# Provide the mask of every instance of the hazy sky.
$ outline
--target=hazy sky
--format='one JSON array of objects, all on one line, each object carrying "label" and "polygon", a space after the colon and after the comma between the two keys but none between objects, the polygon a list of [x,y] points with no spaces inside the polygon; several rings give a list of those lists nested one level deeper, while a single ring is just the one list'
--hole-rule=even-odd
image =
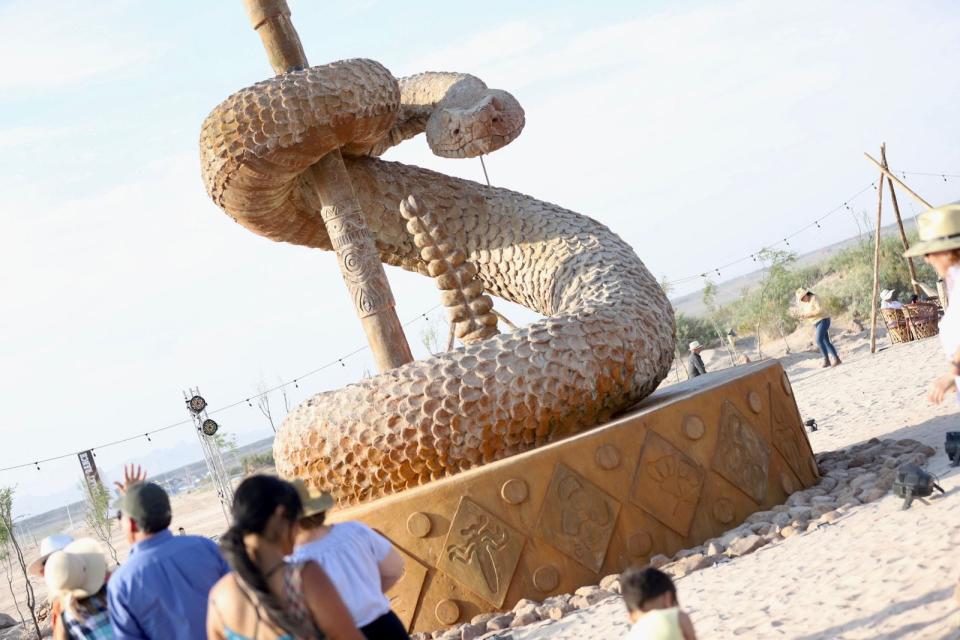
[{"label": "hazy sky", "polygon": [[[331,254],[270,242],[239,227],[209,201],[200,182],[197,141],[201,120],[226,95],[271,74],[259,41],[249,26],[240,1],[0,1],[0,176],[0,286],[2,467],[75,451],[185,419],[180,390],[197,384],[214,408],[253,394],[261,379],[270,386],[316,368],[365,344]],[[891,164],[898,170],[960,174],[955,66],[960,57],[960,11],[953,2],[715,2],[469,3],[327,2],[300,0],[290,4],[311,63],[361,56],[377,59],[399,76],[427,70],[466,71],[514,94],[526,108],[527,128],[513,144],[487,159],[491,181],[596,217],[627,239],[656,276],[679,279],[750,254],[824,214],[877,177],[861,155],[887,141]],[[18,513],[37,512],[68,496],[80,474],[73,458],[0,474],[0,484],[19,484]],[[112,470],[125,460],[143,459],[155,468],[200,457],[191,428],[183,427],[98,452],[99,466]],[[355,380],[374,367],[368,353],[360,353],[289,388],[290,401]],[[413,319],[439,302],[432,282],[388,267],[402,320]],[[434,159],[420,137],[386,156],[481,181],[480,162]],[[807,250],[857,233],[855,218],[844,210],[791,242],[792,249]],[[244,442],[271,434],[261,415],[244,404],[215,418]],[[956,199],[960,180],[911,175],[910,182],[933,203]],[[876,211],[872,189],[851,204],[856,213]],[[422,317],[407,335],[419,356]],[[500,302],[513,321],[533,316]],[[722,273],[724,278],[752,269],[749,261]],[[906,215],[918,211],[902,196]]]}]

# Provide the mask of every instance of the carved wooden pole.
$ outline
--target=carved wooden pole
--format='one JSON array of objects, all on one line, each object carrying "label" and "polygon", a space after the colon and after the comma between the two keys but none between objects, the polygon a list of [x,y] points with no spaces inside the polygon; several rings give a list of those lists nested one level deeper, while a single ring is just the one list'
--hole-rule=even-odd
[{"label": "carved wooden pole", "polygon": [[879,283],[879,272],[881,237],[882,198],[884,187],[883,174],[881,174],[878,181],[878,203],[877,216],[875,230],[875,244],[871,319],[870,347],[871,353],[876,353],[876,333],[878,309]]},{"label": "carved wooden pole", "polygon": [[[317,194],[322,204],[321,216],[337,256],[341,272],[368,340],[378,368],[382,372],[412,361],[413,357],[395,310],[393,296],[373,238],[368,229],[340,152],[337,148],[304,173],[303,182]],[[309,66],[299,37],[290,19],[290,11],[285,0],[244,0],[250,22],[260,36],[274,72],[279,75]]]},{"label": "carved wooden pole", "polygon": [[[893,207],[901,241],[905,251],[909,249],[909,243],[904,228],[893,183],[891,179],[887,177]],[[917,274],[913,258],[906,258],[911,279],[913,290],[916,295],[921,295],[922,291],[917,283]],[[881,145],[881,161],[883,168],[889,170],[885,152],[885,143]]]}]

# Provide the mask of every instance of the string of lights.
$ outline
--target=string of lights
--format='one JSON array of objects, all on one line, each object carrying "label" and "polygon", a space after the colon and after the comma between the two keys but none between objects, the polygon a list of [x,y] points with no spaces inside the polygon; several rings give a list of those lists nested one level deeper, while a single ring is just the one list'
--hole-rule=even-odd
[{"label": "string of lights", "polygon": [[[188,418],[167,425],[149,429],[147,431],[80,450],[1,468],[0,472],[6,472],[34,466],[40,471],[40,465],[51,462],[76,456],[86,450],[94,451],[136,440],[142,438],[152,441],[149,436],[179,427],[192,424],[192,419]],[[244,404],[252,406],[251,400],[256,400],[263,396],[293,384],[297,389],[299,381],[338,364],[345,368],[345,360],[368,349],[370,345],[364,345],[321,366],[300,375],[295,378],[223,406],[209,411],[210,414],[222,412]],[[422,319],[429,320],[428,315],[442,306],[438,304],[402,324],[404,328]]]}]

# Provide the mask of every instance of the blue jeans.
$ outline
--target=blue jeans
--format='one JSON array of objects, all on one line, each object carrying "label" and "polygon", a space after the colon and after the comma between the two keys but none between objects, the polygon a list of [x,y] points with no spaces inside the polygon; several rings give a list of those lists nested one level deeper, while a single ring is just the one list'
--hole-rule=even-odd
[{"label": "blue jeans", "polygon": [[825,318],[814,324],[815,332],[815,342],[826,359],[830,354],[835,358],[839,359],[836,349],[830,340],[828,332],[831,322],[830,318]]}]

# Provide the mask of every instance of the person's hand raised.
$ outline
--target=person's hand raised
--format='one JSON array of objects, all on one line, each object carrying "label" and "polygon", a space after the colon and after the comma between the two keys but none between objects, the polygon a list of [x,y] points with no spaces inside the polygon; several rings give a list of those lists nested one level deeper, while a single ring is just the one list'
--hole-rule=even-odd
[{"label": "person's hand raised", "polygon": [[119,494],[124,495],[130,486],[139,482],[144,482],[147,478],[147,472],[139,465],[128,464],[130,465],[124,465],[124,473],[123,482],[115,481],[114,484]]}]

